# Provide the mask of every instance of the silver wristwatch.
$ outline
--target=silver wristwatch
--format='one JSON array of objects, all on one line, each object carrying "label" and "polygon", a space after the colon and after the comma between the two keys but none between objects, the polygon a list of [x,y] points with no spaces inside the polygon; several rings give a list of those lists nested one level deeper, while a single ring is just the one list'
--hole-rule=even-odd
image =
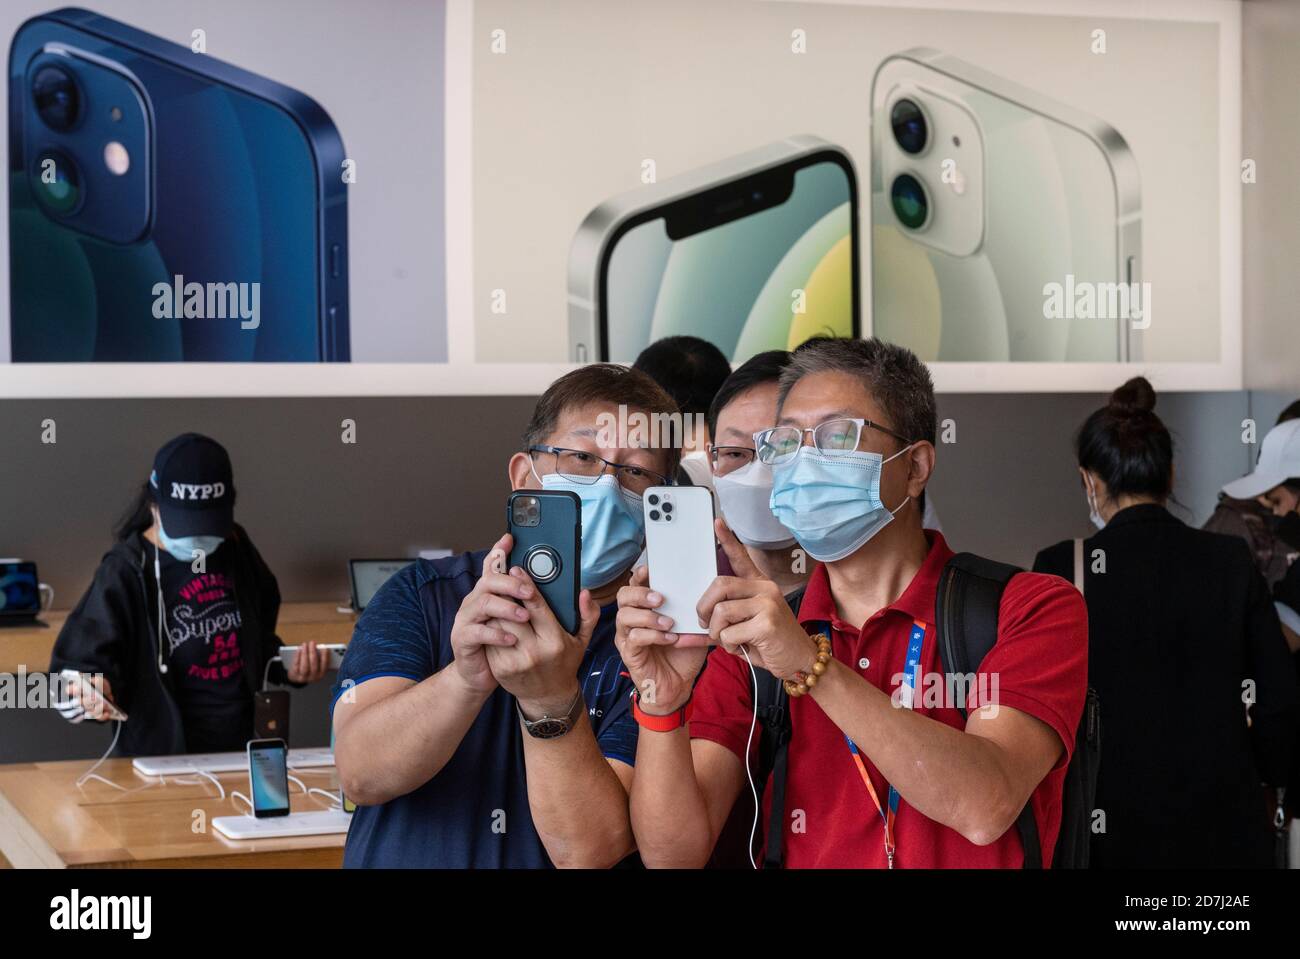
[{"label": "silver wristwatch", "polygon": [[525,717],[516,698],[516,708],[525,731],[532,737],[540,739],[551,739],[558,738],[568,733],[573,727],[582,704],[582,693],[580,689],[573,701],[563,714],[557,717],[543,716],[536,720],[531,721]]}]

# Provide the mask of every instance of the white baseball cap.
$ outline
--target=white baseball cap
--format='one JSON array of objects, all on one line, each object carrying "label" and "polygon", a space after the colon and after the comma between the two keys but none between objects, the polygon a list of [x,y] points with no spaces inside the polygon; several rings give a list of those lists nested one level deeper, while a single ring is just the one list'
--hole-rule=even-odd
[{"label": "white baseball cap", "polygon": [[1252,473],[1226,484],[1223,488],[1224,494],[1236,499],[1253,499],[1291,479],[1300,478],[1300,419],[1280,423],[1267,433],[1263,440],[1256,468]]}]

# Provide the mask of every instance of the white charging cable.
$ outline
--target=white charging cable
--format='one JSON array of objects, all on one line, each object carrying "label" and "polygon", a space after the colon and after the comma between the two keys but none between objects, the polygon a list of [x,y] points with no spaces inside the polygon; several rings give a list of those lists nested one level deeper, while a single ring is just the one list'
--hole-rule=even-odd
[{"label": "white charging cable", "polygon": [[326,798],[334,811],[342,808],[342,803],[336,793],[317,787],[313,787],[308,790],[308,795],[317,794]]},{"label": "white charging cable", "polygon": [[197,767],[191,767],[192,772],[201,777],[208,780],[218,787],[220,794],[220,799],[224,800],[226,797],[226,790],[219,780],[212,773]]},{"label": "white charging cable", "polygon": [[75,785],[79,788],[83,786],[85,782],[94,779],[125,792],[126,788],[101,776],[96,772],[109,757],[118,742],[123,725],[122,721],[115,721],[115,731],[109,746],[103,755],[81,776],[76,780]]},{"label": "white charging cable", "polygon": [[261,691],[266,691],[269,681],[269,672],[272,665],[277,662],[283,663],[282,657],[279,654],[269,659],[264,669],[264,673]]},{"label": "white charging cable", "polygon": [[248,805],[248,812],[244,814],[247,816],[254,814],[254,807],[252,801],[242,793],[238,791],[232,790],[230,795],[233,803],[235,799],[241,800]]},{"label": "white charging cable", "polygon": [[754,851],[754,845],[761,809],[761,801],[753,778],[750,757],[754,733],[757,725],[758,709],[758,686],[755,668],[745,646],[741,644],[740,649],[750,668],[753,693],[753,714],[745,751],[745,764],[747,776],[754,802],[754,814],[748,844],[748,855],[752,868],[758,869]]}]

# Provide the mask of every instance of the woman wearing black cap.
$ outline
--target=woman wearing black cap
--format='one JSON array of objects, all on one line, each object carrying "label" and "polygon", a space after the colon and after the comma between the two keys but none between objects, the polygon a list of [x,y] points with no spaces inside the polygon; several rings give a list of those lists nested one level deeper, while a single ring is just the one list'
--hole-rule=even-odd
[{"label": "woman wearing black cap", "polygon": [[1089,680],[1101,699],[1102,745],[1090,864],[1100,868],[1165,867],[1266,867],[1273,864],[1273,840],[1263,784],[1284,785],[1296,733],[1297,699],[1295,676],[1268,591],[1244,540],[1191,528],[1167,512],[1173,481],[1173,441],[1154,410],[1155,392],[1140,376],[1115,391],[1108,404],[1089,416],[1076,438],[1077,463],[1092,520],[1100,530],[1087,540],[1064,541],[1039,553],[1033,568],[1074,581],[1085,593],[1089,618]]},{"label": "woman wearing black cap", "polygon": [[[281,645],[275,633],[280,597],[276,580],[233,515],[235,493],[230,459],[222,446],[208,437],[190,433],[172,439],[155,455],[154,468],[116,532],[117,541],[102,560],[91,585],[63,626],[52,653],[51,670],[65,677],[71,694],[59,709],[70,722],[126,714],[115,753],[122,756],[240,751],[253,736],[253,695],[265,678],[300,685],[323,677],[327,658],[313,643],[305,644],[289,673],[272,661]],[[83,690],[83,679],[100,691],[112,707],[104,707],[93,691]]]}]

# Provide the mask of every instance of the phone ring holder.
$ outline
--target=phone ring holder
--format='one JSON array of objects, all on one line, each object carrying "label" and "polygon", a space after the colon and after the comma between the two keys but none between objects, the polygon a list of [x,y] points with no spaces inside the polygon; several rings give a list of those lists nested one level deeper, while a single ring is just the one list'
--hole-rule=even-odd
[{"label": "phone ring holder", "polygon": [[535,582],[543,584],[553,581],[561,574],[562,564],[559,554],[551,547],[543,544],[535,546],[528,550],[524,557],[524,569]]}]

